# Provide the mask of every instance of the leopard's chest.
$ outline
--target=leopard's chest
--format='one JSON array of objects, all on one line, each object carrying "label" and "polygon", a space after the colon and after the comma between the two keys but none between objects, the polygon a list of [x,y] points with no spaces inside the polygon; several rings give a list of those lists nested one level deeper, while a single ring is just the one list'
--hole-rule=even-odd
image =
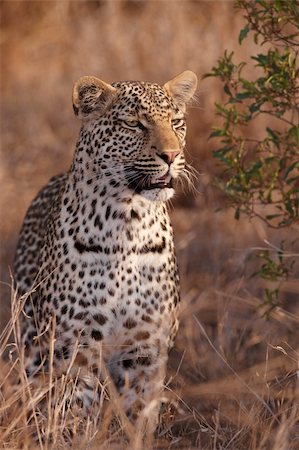
[{"label": "leopard's chest", "polygon": [[72,339],[78,335],[78,329],[84,342],[91,338],[96,343],[100,342],[123,341],[143,333],[145,329],[155,332],[162,329],[167,337],[179,295],[179,284],[171,230],[168,217],[160,211],[152,211],[145,213],[140,209],[129,210],[126,216],[115,208],[110,207],[107,219],[107,207],[96,213],[88,221],[80,220],[74,233],[68,232],[73,228],[70,220],[59,220],[63,232],[55,233],[61,238],[52,246],[49,256],[50,263],[44,273],[53,271],[52,277],[41,285],[40,291],[42,299],[52,299],[41,303],[44,316],[53,312],[59,317],[57,326],[64,336]]}]

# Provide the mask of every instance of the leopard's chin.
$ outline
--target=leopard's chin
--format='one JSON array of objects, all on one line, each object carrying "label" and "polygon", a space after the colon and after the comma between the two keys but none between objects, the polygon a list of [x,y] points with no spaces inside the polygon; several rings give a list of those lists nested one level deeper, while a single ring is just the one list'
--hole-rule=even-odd
[{"label": "leopard's chin", "polygon": [[171,187],[153,187],[150,189],[145,189],[141,190],[139,194],[148,200],[152,201],[161,202],[165,202],[172,198],[175,194],[175,190]]}]

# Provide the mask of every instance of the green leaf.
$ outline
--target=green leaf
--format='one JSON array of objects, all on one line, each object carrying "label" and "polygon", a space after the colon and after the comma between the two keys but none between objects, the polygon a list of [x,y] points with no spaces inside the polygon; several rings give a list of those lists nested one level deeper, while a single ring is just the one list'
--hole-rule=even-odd
[{"label": "green leaf", "polygon": [[227,84],[225,84],[224,87],[224,91],[227,95],[231,96],[232,95],[230,90]]},{"label": "green leaf", "polygon": [[[295,34],[294,24],[298,22],[298,0],[236,0],[237,8],[242,11],[246,21],[242,26],[237,36],[240,44],[245,45],[244,40],[249,38],[253,41],[258,42],[260,47],[267,43],[267,48],[251,53],[251,63],[250,80],[246,79],[245,63],[237,60],[228,49],[211,71],[221,82],[225,93],[223,103],[216,104],[217,117],[221,119],[221,125],[213,128],[211,137],[216,137],[220,142],[219,148],[214,152],[214,156],[222,166],[220,170],[222,180],[221,189],[227,194],[234,209],[236,219],[244,213],[250,217],[256,215],[256,203],[265,207],[258,213],[277,229],[287,227],[299,219],[299,128],[296,114],[297,108],[298,51],[296,47],[299,38]],[[274,267],[268,261],[268,266],[262,270],[269,275],[279,269]],[[272,209],[266,207],[272,204]]]},{"label": "green leaf", "polygon": [[261,161],[259,160],[260,161],[256,161],[250,170],[249,173],[251,175],[258,171],[263,165]]},{"label": "green leaf", "polygon": [[288,133],[295,141],[295,143],[298,147],[299,145],[299,125],[295,126],[294,126],[289,129]]},{"label": "green leaf", "polygon": [[215,137],[225,136],[226,135],[226,131],[225,130],[216,128],[217,129],[215,129],[210,133],[209,138],[209,139]]},{"label": "green leaf", "polygon": [[253,113],[259,111],[261,105],[259,104],[261,103],[254,103],[250,105],[249,108],[250,112]]},{"label": "green leaf", "polygon": [[[285,173],[284,179],[288,179],[287,178],[291,171],[295,169],[295,168],[299,168],[299,160],[298,160],[294,162],[288,167],[288,168]],[[297,178],[296,176],[295,178]]]},{"label": "green leaf", "polygon": [[250,97],[252,95],[247,91],[242,91],[244,92],[237,93],[236,97],[238,100],[242,100]]},{"label": "green leaf", "polygon": [[249,26],[247,23],[244,28],[240,31],[239,36],[239,42],[240,46],[242,42],[246,37],[247,35],[250,30]]},{"label": "green leaf", "polygon": [[224,156],[227,153],[232,149],[228,147],[219,150],[213,151],[213,156],[222,162],[229,166],[231,166],[232,160],[231,162],[231,158]]},{"label": "green leaf", "polygon": [[272,142],[273,142],[277,149],[281,148],[280,147],[280,137],[278,132],[276,131],[275,131],[269,127],[266,127],[266,130],[268,134],[269,135]]}]

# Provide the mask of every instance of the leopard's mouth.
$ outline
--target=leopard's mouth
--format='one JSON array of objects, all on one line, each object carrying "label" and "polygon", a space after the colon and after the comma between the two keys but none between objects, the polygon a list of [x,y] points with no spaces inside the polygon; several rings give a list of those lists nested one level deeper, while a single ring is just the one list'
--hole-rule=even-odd
[{"label": "leopard's mouth", "polygon": [[162,189],[167,188],[172,188],[173,186],[172,180],[168,183],[157,183],[151,184],[147,186],[144,187],[143,190]]},{"label": "leopard's mouth", "polygon": [[135,192],[139,193],[142,191],[147,191],[155,189],[160,189],[173,188],[173,180],[172,176],[168,173],[153,181],[148,179],[141,175],[139,178],[135,177],[131,180],[129,180],[129,187],[135,191]]},{"label": "leopard's mouth", "polygon": [[145,190],[157,189],[172,188],[173,186],[173,178],[169,175],[165,175],[159,179],[154,183],[149,184],[149,185],[144,187]]}]

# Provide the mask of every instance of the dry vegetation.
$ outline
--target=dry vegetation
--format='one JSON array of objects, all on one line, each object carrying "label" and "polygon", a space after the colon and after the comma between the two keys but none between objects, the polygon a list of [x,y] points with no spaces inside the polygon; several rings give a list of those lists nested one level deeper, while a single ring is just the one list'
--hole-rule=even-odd
[{"label": "dry vegetation", "polygon": [[[18,335],[17,319],[21,304],[15,292],[11,294],[9,268],[12,262],[18,231],[30,200],[51,175],[65,170],[69,165],[79,125],[72,114],[70,95],[72,84],[81,75],[95,75],[108,81],[123,79],[142,79],[163,82],[186,68],[193,70],[200,76],[210,70],[225,48],[232,49],[245,60],[255,50],[249,46],[237,47],[237,37],[243,18],[234,11],[232,2],[95,2],[2,2],[1,67],[1,110],[2,152],[1,175],[3,186],[1,204],[1,290],[2,298],[0,316],[3,332],[0,344],[1,354],[9,355],[8,350],[14,349],[13,369],[4,362],[0,377],[0,384],[4,386],[0,402],[0,449],[34,448],[31,437],[34,433],[40,438],[37,448],[52,448],[97,449],[141,448],[140,435],[126,422],[116,395],[111,387],[107,389],[112,400],[104,403],[102,425],[90,422],[80,426],[80,416],[71,417],[65,397],[73,388],[68,380],[53,381],[48,377],[39,391],[29,385],[22,369],[22,349],[8,344],[11,331]],[[263,316],[262,299],[262,283],[251,275],[256,269],[255,248],[278,244],[283,237],[260,223],[243,219],[236,223],[232,210],[222,208],[224,200],[211,181],[218,168],[211,155],[212,143],[208,141],[209,128],[215,122],[213,102],[222,96],[215,80],[206,80],[200,85],[197,106],[190,110],[188,151],[189,159],[201,174],[196,184],[198,195],[180,195],[171,211],[177,239],[177,246],[182,282],[182,302],[181,325],[175,348],[171,353],[165,393],[172,403],[165,403],[153,448],[252,450],[295,450],[299,448],[298,365],[299,283],[294,279],[282,284],[283,306],[273,310],[267,319]],[[294,236],[293,252],[298,261],[298,227],[287,231],[288,237]],[[47,418],[40,413],[38,404],[42,396],[46,398],[49,409]],[[22,382],[12,391],[9,387],[17,372]],[[8,323],[11,295],[13,308],[12,320]],[[59,400],[54,407],[48,398],[54,395]],[[257,123],[251,133],[262,133]],[[84,425],[83,437],[76,432]],[[69,444],[71,432],[76,438]]]}]

